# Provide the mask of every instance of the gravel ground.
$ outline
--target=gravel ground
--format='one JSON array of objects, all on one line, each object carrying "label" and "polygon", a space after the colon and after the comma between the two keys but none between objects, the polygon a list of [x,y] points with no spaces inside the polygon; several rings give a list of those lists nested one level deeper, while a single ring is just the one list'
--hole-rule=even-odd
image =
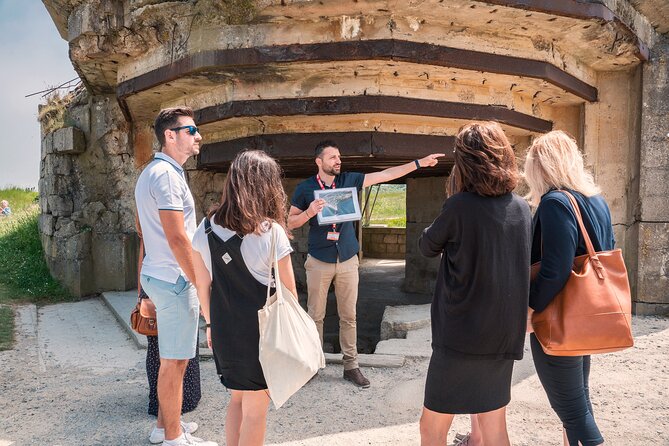
[{"label": "gravel ground", "polygon": [[[90,445],[148,445],[147,436],[155,420],[146,414],[147,386],[143,363],[145,352],[137,349],[98,298],[82,302],[53,305],[36,310],[34,306],[20,306],[17,316],[17,341],[13,350],[0,352],[0,446],[47,445],[71,446]],[[270,410],[266,444],[292,446],[419,445],[417,420],[420,413],[427,360],[415,360],[398,369],[364,369],[373,384],[369,390],[359,390],[341,379],[342,367],[330,365],[278,411]],[[661,318],[634,317],[636,347],[627,351],[598,356],[592,360],[591,391],[597,419],[608,445],[669,445],[669,321]],[[508,409],[508,423],[512,443],[516,445],[561,445],[560,424],[549,406],[528,355],[516,368],[511,404]],[[224,415],[229,396],[217,379],[213,362],[202,361],[203,398],[198,409],[184,418],[200,422],[198,435],[224,444]],[[453,431],[467,432],[468,417],[456,417]]]}]

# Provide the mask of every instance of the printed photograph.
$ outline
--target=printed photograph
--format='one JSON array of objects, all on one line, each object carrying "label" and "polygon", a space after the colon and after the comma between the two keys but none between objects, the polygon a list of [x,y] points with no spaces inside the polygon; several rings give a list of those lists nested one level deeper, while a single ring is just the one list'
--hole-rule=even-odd
[{"label": "printed photograph", "polygon": [[320,225],[324,225],[329,224],[360,220],[361,214],[358,199],[357,188],[347,188],[328,190],[315,190],[315,199],[323,199],[326,203],[322,211],[318,213],[318,221]]}]

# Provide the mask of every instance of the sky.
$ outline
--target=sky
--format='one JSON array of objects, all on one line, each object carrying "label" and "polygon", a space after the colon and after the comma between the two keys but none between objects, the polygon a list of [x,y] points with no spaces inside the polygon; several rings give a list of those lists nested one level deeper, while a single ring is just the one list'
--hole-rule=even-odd
[{"label": "sky", "polygon": [[38,0],[0,0],[0,84],[2,91],[0,98],[0,135],[0,189],[9,186],[32,187],[36,189],[39,178],[40,158],[40,131],[37,115],[38,104],[44,101],[40,94],[26,99],[26,95],[60,84],[77,76],[68,58],[68,43],[62,39],[42,2]]}]

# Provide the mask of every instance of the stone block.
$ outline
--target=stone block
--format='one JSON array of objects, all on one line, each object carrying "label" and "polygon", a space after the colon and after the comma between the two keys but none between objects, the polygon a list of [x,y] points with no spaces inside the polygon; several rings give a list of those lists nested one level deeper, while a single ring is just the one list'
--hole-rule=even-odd
[{"label": "stone block", "polygon": [[49,195],[59,195],[63,196],[68,194],[68,190],[70,183],[69,177],[53,174],[55,175],[47,175],[42,181],[41,185],[40,185],[42,193]]},{"label": "stone block", "polygon": [[431,304],[426,304],[422,305],[387,306],[384,311],[380,328],[380,340],[386,340],[396,338],[402,339],[406,338],[409,331],[430,327],[431,323],[430,310]]},{"label": "stone block", "polygon": [[669,202],[667,198],[669,195],[669,167],[661,168],[663,167],[656,168],[646,167],[641,170],[639,195],[640,193],[641,210],[640,219],[643,221],[669,221]]},{"label": "stone block", "polygon": [[386,234],[383,238],[383,243],[390,244],[396,244],[398,241],[397,235],[390,234]]},{"label": "stone block", "polygon": [[61,255],[68,259],[75,260],[79,260],[90,259],[91,247],[91,232],[88,230],[84,230],[83,232],[73,235],[66,239],[63,247],[58,250]]},{"label": "stone block", "polygon": [[86,148],[86,143],[84,133],[79,129],[75,127],[64,127],[53,132],[53,152],[59,154],[76,154],[83,153]]},{"label": "stone block", "polygon": [[42,138],[41,145],[41,159],[43,162],[46,156],[46,155],[54,153],[53,152],[53,132],[49,132]]},{"label": "stone block", "polygon": [[112,233],[105,234],[93,233],[92,238],[91,259],[94,266],[93,270],[96,279],[95,283],[98,290],[126,290],[136,286],[137,276],[137,261],[139,240],[136,234]]},{"label": "stone block", "polygon": [[669,304],[659,304],[639,302],[634,302],[632,310],[634,315],[644,316],[648,315],[669,316]]},{"label": "stone block", "polygon": [[389,254],[395,254],[399,253],[399,246],[396,244],[387,244],[386,246],[385,244],[386,252]]},{"label": "stone block", "polygon": [[97,222],[102,214],[107,210],[104,204],[98,201],[94,202],[88,203],[83,208],[84,219],[90,227],[94,227]]},{"label": "stone block", "polygon": [[70,216],[73,211],[73,203],[72,199],[66,196],[54,195],[49,195],[47,199],[48,201],[48,208],[53,215],[58,217],[63,216]]},{"label": "stone block", "polygon": [[90,259],[76,260],[66,259],[60,256],[52,257],[46,257],[47,263],[52,276],[75,297],[81,297],[89,295],[96,291],[95,284],[95,277],[93,273],[92,263]]},{"label": "stone block", "polygon": [[656,223],[640,222],[639,231],[636,298],[637,302],[657,304],[669,304],[669,223]]},{"label": "stone block", "polygon": [[39,200],[40,211],[43,215],[44,214],[50,213],[50,208],[48,202],[47,195],[40,193]]},{"label": "stone block", "polygon": [[53,236],[55,231],[55,218],[50,214],[45,214],[43,213],[39,215],[39,233],[49,236]]},{"label": "stone block", "polygon": [[72,165],[71,158],[66,155],[50,154],[45,157],[44,163],[45,173],[44,177],[48,177],[50,175],[70,175],[72,170]]},{"label": "stone block", "polygon": [[73,236],[79,233],[79,228],[74,221],[69,218],[61,217],[56,220],[55,227],[55,236],[62,238],[68,238]]}]

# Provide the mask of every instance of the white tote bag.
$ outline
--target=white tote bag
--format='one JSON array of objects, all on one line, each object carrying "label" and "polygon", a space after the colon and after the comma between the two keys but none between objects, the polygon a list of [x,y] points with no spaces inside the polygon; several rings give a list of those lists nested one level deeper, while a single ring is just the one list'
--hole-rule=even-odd
[{"label": "white tote bag", "polygon": [[272,227],[270,280],[271,284],[271,269],[275,271],[276,292],[270,297],[270,286],[268,286],[266,305],[258,313],[260,338],[259,345],[259,359],[272,401],[278,410],[289,398],[310,380],[319,369],[325,367],[325,360],[319,336],[315,323],[299,304],[297,298],[281,283],[276,250],[276,229]]}]

